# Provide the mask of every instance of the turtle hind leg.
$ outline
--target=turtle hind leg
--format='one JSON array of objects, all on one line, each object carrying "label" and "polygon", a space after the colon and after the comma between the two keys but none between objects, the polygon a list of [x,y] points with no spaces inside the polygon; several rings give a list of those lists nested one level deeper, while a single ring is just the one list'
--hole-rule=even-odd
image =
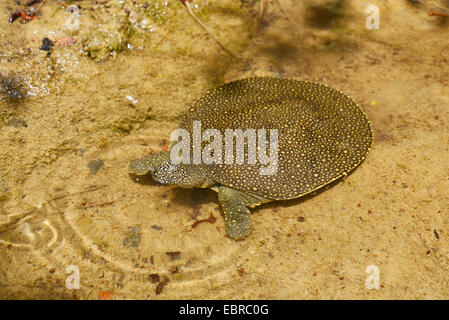
[{"label": "turtle hind leg", "polygon": [[263,203],[271,201],[264,198],[248,194],[225,186],[221,186],[216,188],[219,200],[224,212],[225,228],[229,237],[235,240],[239,240],[243,239],[251,233],[252,228],[251,217],[251,213],[248,207],[254,207]]}]

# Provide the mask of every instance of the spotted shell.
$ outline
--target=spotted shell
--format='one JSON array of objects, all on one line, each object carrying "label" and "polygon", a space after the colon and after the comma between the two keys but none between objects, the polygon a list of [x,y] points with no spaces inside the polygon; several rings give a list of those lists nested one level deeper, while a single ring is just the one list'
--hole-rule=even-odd
[{"label": "spotted shell", "polygon": [[[270,175],[261,175],[259,169],[261,163],[251,164],[224,163],[200,164],[202,171],[211,179],[221,184],[269,199],[276,200],[296,198],[318,189],[347,174],[362,162],[370,148],[373,138],[371,125],[361,108],[349,97],[339,91],[322,84],[288,79],[261,77],[244,79],[232,82],[211,90],[199,100],[181,117],[180,127],[192,133],[194,120],[201,121],[201,131],[211,128],[219,130],[224,136],[226,129],[274,129],[278,129],[278,164],[277,173]],[[245,148],[245,159],[247,159],[247,148]],[[223,137],[223,155],[225,142]]]}]

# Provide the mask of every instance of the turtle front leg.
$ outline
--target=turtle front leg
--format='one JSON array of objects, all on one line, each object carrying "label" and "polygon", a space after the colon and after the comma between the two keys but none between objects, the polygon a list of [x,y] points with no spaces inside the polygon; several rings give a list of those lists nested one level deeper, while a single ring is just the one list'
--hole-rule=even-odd
[{"label": "turtle front leg", "polygon": [[224,212],[225,228],[229,237],[235,240],[240,240],[249,235],[252,229],[251,217],[251,213],[248,207],[252,208],[263,203],[269,202],[270,200],[257,196],[249,194],[224,186],[220,186],[213,189],[218,192],[218,197]]}]

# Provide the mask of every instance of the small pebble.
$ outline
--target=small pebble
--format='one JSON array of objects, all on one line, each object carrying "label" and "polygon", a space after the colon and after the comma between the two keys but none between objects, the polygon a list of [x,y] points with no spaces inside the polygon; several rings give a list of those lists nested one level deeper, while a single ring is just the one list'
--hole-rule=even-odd
[{"label": "small pebble", "polygon": [[13,118],[9,120],[6,125],[8,126],[12,126],[17,128],[18,127],[28,127],[27,123],[23,120],[18,118]]},{"label": "small pebble", "polygon": [[90,171],[92,174],[96,174],[104,164],[105,163],[101,160],[100,159],[96,160],[93,160],[88,163],[88,167]]},{"label": "small pebble", "polygon": [[160,278],[158,274],[150,274],[149,277],[149,281],[153,283],[158,283],[160,282]]},{"label": "small pebble", "polygon": [[140,229],[138,226],[129,227],[129,228],[128,232],[123,242],[123,245],[126,246],[130,246],[134,248],[138,247],[140,243],[141,240]]},{"label": "small pebble", "polygon": [[38,49],[45,51],[50,51],[53,45],[53,42],[48,38],[46,37],[42,39],[42,44],[40,48]]},{"label": "small pebble", "polygon": [[135,104],[139,101],[133,98],[133,97],[128,95],[128,96],[125,97],[133,104]]}]

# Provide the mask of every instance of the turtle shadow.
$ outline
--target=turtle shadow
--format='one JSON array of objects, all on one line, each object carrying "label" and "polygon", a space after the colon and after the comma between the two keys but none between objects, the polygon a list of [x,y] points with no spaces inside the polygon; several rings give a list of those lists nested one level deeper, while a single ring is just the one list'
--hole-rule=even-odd
[{"label": "turtle shadow", "polygon": [[270,209],[275,210],[279,208],[286,208],[299,205],[319,195],[329,189],[340,183],[344,179],[340,178],[335,181],[312,192],[294,199],[278,200],[274,200],[270,202],[263,204],[251,210],[253,214],[262,209]]},{"label": "turtle shadow", "polygon": [[[169,200],[176,205],[194,208],[209,203],[215,203],[223,215],[223,211],[218,200],[218,197],[216,192],[210,189],[195,188],[187,189],[174,186],[172,190],[172,195]],[[274,200],[251,209],[252,214],[260,210],[269,208],[274,210],[280,207],[284,208],[298,205],[332,188],[343,181],[351,175],[356,170],[352,170],[346,177],[341,177],[334,181],[312,192],[294,199],[278,200]],[[157,186],[162,186],[161,184],[154,182],[150,175],[141,176],[137,176],[133,174],[129,174],[131,178],[134,181],[142,185]]]},{"label": "turtle shadow", "polygon": [[298,205],[314,197],[319,195],[341,183],[346,179],[353,174],[357,167],[352,170],[345,176],[337,179],[326,185],[325,185],[314,191],[294,199],[279,200],[275,200],[262,205],[252,209],[252,213],[254,213],[261,209],[267,208],[271,208],[273,210],[280,207],[289,207]]},{"label": "turtle shadow", "polygon": [[[208,189],[195,188],[189,189],[182,188],[174,186],[171,191],[172,195],[170,201],[177,205],[181,206],[185,206],[194,208],[202,205],[206,203],[215,202],[218,204],[218,199],[215,191]],[[132,181],[141,185],[148,186],[163,186],[162,184],[155,182],[152,178],[150,174],[140,176],[135,174],[129,173],[129,176]]]},{"label": "turtle shadow", "polygon": [[172,191],[172,196],[171,201],[178,205],[194,208],[201,206],[207,203],[215,203],[219,206],[218,198],[216,192],[210,189],[205,189],[197,188],[187,189],[176,187]]},{"label": "turtle shadow", "polygon": [[289,39],[285,39],[277,35],[270,34],[265,36],[264,39],[267,42],[260,46],[259,51],[264,54],[270,56],[278,65],[282,65],[281,61],[296,59],[300,50],[299,45]]}]

